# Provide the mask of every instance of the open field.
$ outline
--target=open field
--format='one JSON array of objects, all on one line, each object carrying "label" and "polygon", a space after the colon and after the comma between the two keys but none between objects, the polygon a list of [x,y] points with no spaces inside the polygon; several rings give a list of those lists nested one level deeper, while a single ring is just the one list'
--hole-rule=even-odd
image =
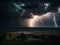
[{"label": "open field", "polygon": [[52,35],[51,32],[49,33],[45,31],[37,32],[26,32],[22,31],[24,32],[0,32],[0,45],[60,45],[60,34],[59,36],[56,32],[56,34],[52,32]]}]

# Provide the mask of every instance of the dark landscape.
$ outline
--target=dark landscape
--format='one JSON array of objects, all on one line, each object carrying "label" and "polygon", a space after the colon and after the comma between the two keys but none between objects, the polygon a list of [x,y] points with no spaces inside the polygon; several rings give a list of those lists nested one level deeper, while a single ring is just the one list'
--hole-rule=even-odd
[{"label": "dark landscape", "polygon": [[[4,31],[6,32],[1,31],[0,34],[0,45],[60,45],[60,31],[55,28],[55,31],[53,27],[52,29],[50,28],[51,29],[47,28],[49,29],[46,28],[45,30],[41,29],[38,30],[33,28],[34,29],[29,29],[29,30],[25,28],[24,30],[22,29],[23,30],[22,32],[20,28],[19,30],[21,31]],[[17,28],[17,30],[18,30],[18,29]],[[34,30],[35,30],[35,31],[34,32]]]}]

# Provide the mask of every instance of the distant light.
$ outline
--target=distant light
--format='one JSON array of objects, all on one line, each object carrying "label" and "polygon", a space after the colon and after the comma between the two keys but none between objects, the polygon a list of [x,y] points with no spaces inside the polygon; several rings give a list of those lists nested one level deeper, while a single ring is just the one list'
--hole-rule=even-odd
[{"label": "distant light", "polygon": [[60,12],[60,7],[58,7],[58,12]]},{"label": "distant light", "polygon": [[45,9],[46,11],[47,7],[51,4],[49,3],[44,3]]},{"label": "distant light", "polygon": [[21,6],[25,6],[25,4],[20,4]]},{"label": "distant light", "polygon": [[45,6],[49,6],[49,3],[44,3]]}]

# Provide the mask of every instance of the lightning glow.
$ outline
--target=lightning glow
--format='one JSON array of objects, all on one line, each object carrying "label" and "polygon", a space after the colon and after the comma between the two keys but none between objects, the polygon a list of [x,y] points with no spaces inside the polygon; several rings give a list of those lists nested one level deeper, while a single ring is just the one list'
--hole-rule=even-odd
[{"label": "lightning glow", "polygon": [[[49,26],[50,25],[51,28],[51,24],[53,22],[54,24],[52,25],[53,27],[57,27],[56,18],[55,15],[52,16],[52,13],[47,13],[40,16],[37,15],[34,15],[33,19],[29,19],[28,24],[29,27],[46,27],[46,23]],[[46,21],[48,21],[46,22]],[[51,22],[51,21],[53,21]]]},{"label": "lightning glow", "polygon": [[21,7],[15,3],[14,2],[14,6],[15,6],[19,9],[21,9]]},{"label": "lightning glow", "polygon": [[47,18],[48,19],[50,15],[49,13],[45,14],[44,14],[41,16],[36,15],[32,18],[34,19],[30,19],[28,25],[31,27],[42,27],[42,25],[39,25],[44,23],[43,20]]}]

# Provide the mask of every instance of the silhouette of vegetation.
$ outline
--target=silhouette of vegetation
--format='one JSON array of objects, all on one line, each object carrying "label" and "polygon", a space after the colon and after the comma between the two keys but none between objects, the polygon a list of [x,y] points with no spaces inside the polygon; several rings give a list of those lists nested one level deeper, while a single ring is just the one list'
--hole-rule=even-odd
[{"label": "silhouette of vegetation", "polygon": [[[43,34],[39,35],[33,34],[29,34],[19,33],[19,34],[14,36],[14,34],[13,33],[9,34],[11,33],[8,34],[9,33],[4,34],[6,33],[0,33],[0,41],[4,40],[5,40],[4,43],[5,42],[10,44],[14,44],[12,43],[16,44],[16,43],[20,45],[26,45],[24,44],[33,45],[54,45],[52,44],[56,45],[60,44],[60,35],[45,35]],[[10,38],[11,40],[11,38],[14,39],[9,41],[4,39],[6,39],[6,35],[8,35]],[[3,42],[2,41],[2,43],[3,43]]]},{"label": "silhouette of vegetation", "polygon": [[16,36],[17,39],[23,41],[27,39],[26,35],[23,33],[22,33],[18,36]]},{"label": "silhouette of vegetation", "polygon": [[41,38],[40,35],[32,35],[32,38],[39,39]]},{"label": "silhouette of vegetation", "polygon": [[9,37],[12,37],[11,33],[10,35],[9,33]]},{"label": "silhouette of vegetation", "polygon": [[21,40],[23,41],[27,39],[26,35],[23,33],[21,33],[20,36]]}]

